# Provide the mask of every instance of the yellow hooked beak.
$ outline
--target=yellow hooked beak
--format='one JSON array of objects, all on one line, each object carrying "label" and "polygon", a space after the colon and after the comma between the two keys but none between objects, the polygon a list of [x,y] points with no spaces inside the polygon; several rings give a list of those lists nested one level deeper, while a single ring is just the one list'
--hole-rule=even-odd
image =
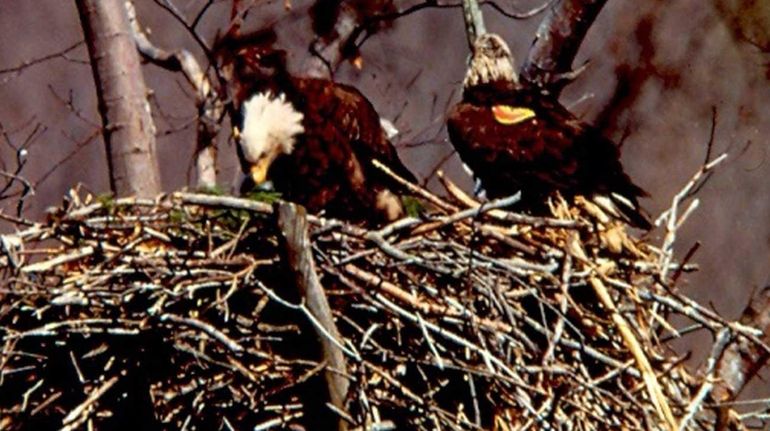
[{"label": "yellow hooked beak", "polygon": [[515,107],[507,105],[496,105],[492,107],[493,115],[496,121],[504,125],[512,125],[520,123],[536,116],[535,112],[529,108],[521,107]]},{"label": "yellow hooked beak", "polygon": [[258,160],[255,164],[251,165],[250,170],[250,174],[253,181],[255,185],[259,185],[265,182],[267,178],[268,171],[271,164],[270,158],[265,157]]},{"label": "yellow hooked beak", "polygon": [[[267,174],[272,161],[269,157],[261,157],[256,163],[251,165],[249,169],[249,174],[255,185],[259,185],[265,182],[267,178]],[[241,133],[238,127],[232,127],[232,135],[236,142],[240,143]]]}]

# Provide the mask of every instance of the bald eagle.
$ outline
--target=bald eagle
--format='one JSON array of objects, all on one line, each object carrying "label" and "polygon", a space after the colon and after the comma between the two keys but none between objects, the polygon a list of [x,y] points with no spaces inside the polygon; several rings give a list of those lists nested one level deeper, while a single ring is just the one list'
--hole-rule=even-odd
[{"label": "bald eagle", "polygon": [[480,183],[489,197],[500,197],[522,191],[521,207],[534,213],[543,213],[547,207],[548,198],[557,192],[567,199],[580,195],[590,199],[611,216],[638,228],[649,229],[651,224],[639,207],[638,198],[646,196],[646,192],[632,182],[621,166],[619,148],[597,129],[578,120],[553,97],[535,89],[526,88],[519,84],[510,49],[504,40],[496,34],[483,34],[474,43],[472,58],[463,83],[464,87],[462,101],[452,108],[448,116],[448,132],[452,143],[464,163]]},{"label": "bald eagle", "polygon": [[403,203],[393,189],[395,185],[393,179],[374,166],[372,161],[377,160],[408,181],[415,181],[414,177],[402,163],[381,125],[379,117],[371,103],[355,88],[323,79],[292,76],[287,69],[285,52],[263,43],[240,46],[228,67],[234,80],[232,98],[234,103],[239,156],[243,170],[252,186],[269,180],[283,198],[302,204],[311,212],[325,211],[329,215],[347,219],[391,221],[404,215]]}]

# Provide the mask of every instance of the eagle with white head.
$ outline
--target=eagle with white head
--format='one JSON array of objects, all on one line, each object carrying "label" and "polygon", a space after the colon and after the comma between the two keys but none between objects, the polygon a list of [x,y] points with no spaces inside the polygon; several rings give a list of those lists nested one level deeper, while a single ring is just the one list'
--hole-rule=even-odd
[{"label": "eagle with white head", "polygon": [[249,174],[255,184],[261,184],[266,180],[269,168],[278,156],[292,154],[297,137],[305,131],[302,124],[303,114],[295,110],[282,94],[277,97],[268,92],[256,94],[244,102],[242,109],[243,113],[243,129],[240,133],[239,143],[245,160],[250,166]]},{"label": "eagle with white head", "polygon": [[392,191],[398,187],[397,182],[374,165],[376,159],[407,181],[417,181],[410,171],[404,166],[381,124],[380,118],[371,103],[355,88],[325,79],[297,77],[287,72],[285,52],[264,43],[248,43],[243,46],[236,45],[227,65],[233,80],[232,84],[239,155],[242,167],[253,186],[269,180],[284,199],[302,204],[311,212],[323,211],[332,216],[347,219],[384,222],[392,221],[404,215],[404,208],[398,195]]}]

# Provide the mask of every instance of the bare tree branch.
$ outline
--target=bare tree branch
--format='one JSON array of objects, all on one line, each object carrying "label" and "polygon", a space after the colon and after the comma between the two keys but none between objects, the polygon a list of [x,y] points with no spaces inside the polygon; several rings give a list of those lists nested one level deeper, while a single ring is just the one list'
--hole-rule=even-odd
[{"label": "bare tree branch", "polygon": [[133,4],[130,0],[127,4],[129,20],[135,42],[139,51],[145,59],[170,71],[181,71],[187,80],[195,90],[195,98],[198,111],[197,130],[196,169],[199,188],[212,188],[216,186],[217,180],[216,155],[217,157],[216,140],[224,110],[223,104],[217,92],[195,58],[189,51],[182,49],[172,52],[166,51],[154,45],[143,31],[137,19]]},{"label": "bare tree branch", "polygon": [[[327,76],[335,71],[344,58],[345,53],[358,50],[370,36],[374,34],[376,29],[381,28],[384,23],[392,22],[425,9],[455,9],[464,7],[465,0],[444,3],[438,0],[427,0],[407,6],[403,9],[375,14],[357,22],[353,12],[350,8],[343,8],[337,21],[335,29],[337,36],[334,40],[327,42],[316,42],[310,49],[316,58],[306,67],[309,69],[313,68],[323,76]],[[542,5],[530,10],[522,12],[510,11],[493,1],[483,0],[474,0],[479,17],[481,15],[480,6],[488,6],[507,18],[516,19],[528,19],[544,11],[554,0],[549,0]],[[354,29],[350,30],[343,21],[349,21],[353,18]],[[483,30],[483,22],[479,28]]]},{"label": "bare tree branch", "polygon": [[102,131],[107,149],[111,190],[118,195],[137,195],[143,197],[155,196],[161,192],[160,175],[156,153],[155,128],[151,114],[137,52],[131,34],[126,8],[121,0],[76,0],[92,66],[98,99],[98,105],[103,127]]},{"label": "bare tree branch", "polygon": [[482,13],[477,0],[463,0],[463,5],[464,19],[469,48],[472,48],[478,36],[485,34],[486,30]]},{"label": "bare tree branch", "polygon": [[[157,5],[170,13],[174,19],[180,23],[188,31],[195,41],[204,52],[207,58],[211,58],[211,49],[204,39],[196,32],[194,27],[199,22],[200,18],[196,17],[193,25],[187,23],[186,19],[176,6],[171,0],[153,0]],[[204,8],[201,13],[205,13],[207,8]]]},{"label": "bare tree branch", "polygon": [[[349,384],[345,377],[341,373],[346,373],[346,365],[343,352],[340,347],[342,338],[335,324],[326,295],[319,281],[312,255],[306,214],[304,208],[295,204],[285,202],[276,204],[275,212],[278,216],[278,225],[285,241],[288,263],[292,270],[300,296],[315,320],[319,323],[323,330],[314,325],[317,330],[323,354],[323,358],[328,368],[325,374],[331,404],[343,412]],[[345,421],[339,420],[339,430],[348,429]]]},{"label": "bare tree branch", "polygon": [[208,0],[206,4],[202,7],[190,25],[191,29],[196,29],[201,20],[208,10],[210,6],[212,6],[214,2],[214,0]]},{"label": "bare tree branch", "polygon": [[0,69],[0,75],[10,74],[10,76],[3,79],[0,84],[3,84],[7,82],[13,77],[24,71],[24,70],[28,68],[55,58],[63,58],[70,60],[68,54],[83,45],[85,41],[79,41],[63,49],[53,53],[45,55],[41,57],[30,60],[27,60],[15,66],[7,68]]},{"label": "bare tree branch", "polygon": [[552,5],[548,14],[539,27],[536,37],[529,51],[528,56],[522,67],[521,77],[524,82],[536,85],[548,91],[558,95],[563,87],[577,76],[581,70],[572,72],[572,63],[585,36],[607,0],[562,0]]}]

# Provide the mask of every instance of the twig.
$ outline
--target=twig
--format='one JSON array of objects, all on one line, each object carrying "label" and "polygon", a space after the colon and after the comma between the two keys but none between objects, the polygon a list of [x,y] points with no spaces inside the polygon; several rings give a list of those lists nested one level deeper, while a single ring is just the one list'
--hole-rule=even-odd
[{"label": "twig", "polygon": [[88,412],[99,399],[118,381],[118,376],[114,376],[105,381],[98,387],[90,392],[88,396],[84,401],[69,412],[64,418],[62,422],[64,426],[60,429],[63,431],[69,431],[77,429],[78,427],[88,419]]},{"label": "twig", "polygon": [[706,369],[703,378],[703,382],[695,395],[685,410],[685,414],[680,423],[678,431],[683,431],[687,429],[687,425],[692,421],[695,415],[702,407],[704,401],[714,387],[714,374],[719,360],[722,356],[724,349],[730,341],[731,335],[729,330],[723,329],[718,333],[716,341],[712,347],[712,351],[707,361]]},{"label": "twig", "polygon": [[[577,228],[585,224],[578,221],[541,217],[536,217],[520,214],[492,209],[487,213],[491,216],[499,220],[528,225],[535,227],[547,226],[552,227]],[[450,195],[467,207],[474,208],[479,208],[482,204],[476,201],[463,191],[448,178],[444,174],[441,170],[437,174],[442,184]]]},{"label": "twig", "polygon": [[[15,66],[8,68],[0,69],[0,75],[7,74],[17,74],[32,66],[43,63],[54,58],[67,58],[66,55],[71,52],[85,45],[85,42],[81,40],[65,48],[50,54],[47,54],[41,57],[30,60],[26,60]],[[8,78],[5,78],[0,84],[3,84],[7,82]]]},{"label": "twig", "polygon": [[252,211],[268,215],[273,214],[273,208],[270,204],[246,199],[226,196],[221,196],[179,192],[172,195],[174,198],[179,199],[182,203],[213,207],[224,207]]},{"label": "twig", "polygon": [[160,321],[162,322],[169,321],[186,325],[200,330],[220,342],[233,352],[238,353],[243,351],[244,347],[213,326],[196,318],[178,316],[174,314],[168,313],[160,316]]},{"label": "twig", "polygon": [[450,215],[440,218],[440,219],[418,227],[411,232],[415,235],[422,234],[428,231],[437,229],[443,226],[450,225],[465,219],[478,217],[486,212],[510,206],[518,202],[521,198],[521,191],[511,196],[495,200],[475,207],[460,211]]},{"label": "twig", "polygon": [[642,373],[642,376],[652,402],[661,418],[667,425],[670,430],[678,430],[677,424],[667,400],[662,390],[655,373],[646,355],[625,318],[621,315],[603,283],[598,277],[592,277],[588,280],[602,303],[609,311],[612,319],[620,333],[627,347],[634,357]]},{"label": "twig", "polygon": [[686,217],[690,214],[691,210],[685,211],[684,215],[680,219],[678,216],[678,209],[681,204],[699,184],[707,178],[709,173],[713,171],[716,167],[727,159],[727,153],[723,153],[715,159],[705,164],[697,171],[686,185],[674,196],[670,207],[665,211],[655,220],[654,225],[659,226],[665,222],[666,233],[661,247],[662,253],[659,264],[660,272],[660,279],[665,280],[667,276],[673,256],[673,244],[675,243],[677,231]]},{"label": "twig", "polygon": [[439,208],[448,212],[456,212],[457,208],[453,205],[449,204],[428,191],[424,188],[411,183],[402,178],[381,162],[376,159],[372,161],[373,165],[394,179],[406,189],[410,192],[425,199]]}]

